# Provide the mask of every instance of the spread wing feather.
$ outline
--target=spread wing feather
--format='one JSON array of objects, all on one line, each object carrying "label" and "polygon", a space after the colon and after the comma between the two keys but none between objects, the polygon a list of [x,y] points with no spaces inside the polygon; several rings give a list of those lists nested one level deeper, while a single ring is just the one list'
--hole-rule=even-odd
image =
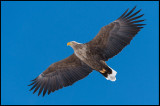
[{"label": "spread wing feather", "polygon": [[101,28],[101,30],[99,32],[90,42],[86,43],[89,46],[93,48],[93,47],[98,48],[101,50],[101,53],[98,54],[101,54],[102,59],[106,61],[107,60],[118,54],[122,49],[130,43],[133,38],[140,30],[144,24],[139,24],[139,22],[145,21],[143,20],[136,20],[140,18],[144,15],[144,14],[137,16],[136,15],[142,10],[136,11],[138,12],[133,13],[136,7],[134,7],[129,13],[128,10],[130,9],[128,9],[116,20],[108,25],[105,26]]},{"label": "spread wing feather", "polygon": [[64,87],[71,85],[77,81],[85,77],[91,72],[92,72],[92,69],[73,54],[74,55],[72,55],[65,59],[55,63],[51,65],[42,73],[36,78],[33,80],[31,81],[33,81],[29,86],[33,85],[32,86],[32,89],[31,87],[30,91],[34,89],[33,93],[34,93],[39,89],[38,97],[43,91],[43,96],[45,95],[48,90],[48,94]]}]

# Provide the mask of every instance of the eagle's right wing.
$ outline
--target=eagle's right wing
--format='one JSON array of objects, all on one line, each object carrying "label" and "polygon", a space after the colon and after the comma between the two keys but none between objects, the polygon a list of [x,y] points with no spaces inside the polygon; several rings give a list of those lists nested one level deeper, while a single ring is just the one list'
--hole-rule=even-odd
[{"label": "eagle's right wing", "polygon": [[101,30],[99,32],[90,42],[86,43],[89,47],[94,48],[95,48],[95,52],[101,56],[102,58],[102,60],[107,60],[118,54],[122,49],[130,43],[133,38],[140,30],[144,24],[136,24],[145,20],[136,20],[143,16],[144,14],[134,17],[134,16],[138,14],[141,10],[138,11],[134,13],[132,12],[134,11],[136,7],[135,7],[129,12],[128,13],[128,9],[116,20],[108,25],[105,26],[101,28]]},{"label": "eagle's right wing", "polygon": [[[58,62],[54,63],[47,68],[44,72],[39,75],[36,79],[32,80],[33,82],[28,86],[33,85],[33,87],[29,90],[33,90],[35,87],[34,93],[39,89],[38,97],[40,95],[42,91],[43,91],[43,97],[47,91],[48,89],[48,94],[49,94],[54,91],[63,88],[61,87],[65,87],[71,85],[77,81],[85,77],[91,72],[92,72],[92,68],[91,68],[83,62],[74,54],[67,58]],[[44,92],[43,90],[44,89]]]}]

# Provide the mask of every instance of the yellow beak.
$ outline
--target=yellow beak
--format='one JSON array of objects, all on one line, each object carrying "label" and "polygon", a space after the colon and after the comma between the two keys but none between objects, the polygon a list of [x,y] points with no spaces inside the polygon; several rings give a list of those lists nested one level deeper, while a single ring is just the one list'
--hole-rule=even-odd
[{"label": "yellow beak", "polygon": [[68,41],[67,46],[72,44],[69,42]]}]

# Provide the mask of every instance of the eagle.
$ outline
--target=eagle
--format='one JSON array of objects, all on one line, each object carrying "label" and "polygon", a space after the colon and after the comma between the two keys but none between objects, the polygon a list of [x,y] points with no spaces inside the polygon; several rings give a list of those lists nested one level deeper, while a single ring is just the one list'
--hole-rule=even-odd
[{"label": "eagle", "polygon": [[136,34],[142,29],[145,24],[139,23],[140,22],[145,21],[143,20],[138,19],[144,15],[144,14],[136,16],[141,10],[134,12],[135,8],[136,10],[136,5],[133,9],[128,12],[129,8],[117,19],[111,23],[101,28],[98,34],[90,41],[86,43],[79,43],[75,41],[68,42],[67,45],[73,48],[74,52],[72,55],[62,60],[52,64],[43,72],[37,77],[34,80],[30,80],[33,82],[28,86],[32,86],[31,90],[30,91],[34,89],[33,93],[35,93],[39,88],[38,96],[43,92],[43,96],[45,95],[48,90],[48,95],[52,92],[71,85],[80,80],[84,78],[88,75],[94,70],[98,71],[100,73],[108,80],[112,81],[116,81],[116,74],[118,73],[106,64],[106,61],[121,52],[123,48],[127,46],[131,41]]}]

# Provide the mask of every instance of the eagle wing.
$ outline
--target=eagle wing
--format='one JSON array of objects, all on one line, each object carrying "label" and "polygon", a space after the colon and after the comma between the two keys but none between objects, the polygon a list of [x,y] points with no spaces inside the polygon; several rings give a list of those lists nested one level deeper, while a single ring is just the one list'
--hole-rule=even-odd
[{"label": "eagle wing", "polygon": [[128,9],[116,20],[108,25],[105,26],[101,28],[101,30],[99,32],[90,42],[86,43],[89,47],[94,48],[95,48],[95,53],[97,49],[99,53],[97,54],[101,54],[102,60],[107,60],[118,54],[122,49],[130,43],[133,38],[140,30],[144,24],[135,24],[143,21],[145,20],[136,20],[143,16],[144,14],[137,16],[136,16],[141,10],[138,11],[134,13],[132,12],[134,11],[136,7],[135,7],[129,12],[128,13]]},{"label": "eagle wing", "polygon": [[30,90],[30,91],[34,89],[34,93],[39,89],[38,97],[40,95],[43,90],[43,97],[47,91],[48,89],[48,94],[49,94],[54,91],[63,88],[61,87],[65,87],[71,85],[77,81],[85,77],[91,72],[92,72],[92,69],[78,58],[75,54],[73,54],[67,58],[60,61],[52,64],[42,73],[36,78],[33,80],[31,81],[33,81],[29,86],[33,85],[33,86]]}]

